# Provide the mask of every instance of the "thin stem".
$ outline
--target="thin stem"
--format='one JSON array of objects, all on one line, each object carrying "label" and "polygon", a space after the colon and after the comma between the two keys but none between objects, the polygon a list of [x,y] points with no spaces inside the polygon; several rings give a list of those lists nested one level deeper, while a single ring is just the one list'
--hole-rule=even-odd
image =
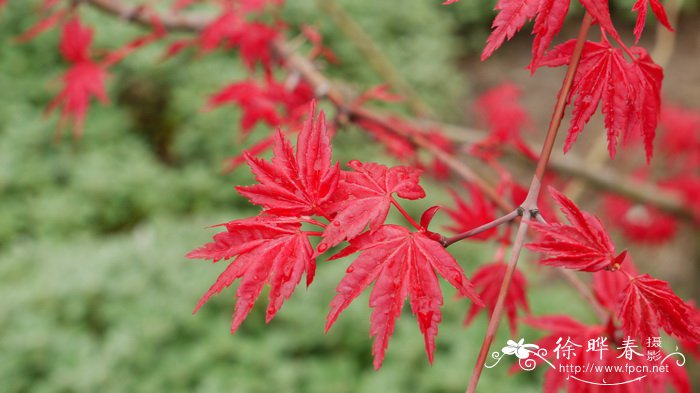
[{"label": "thin stem", "polygon": [[304,234],[308,236],[323,236],[323,234],[322,232],[314,231],[303,231]]},{"label": "thin stem", "polygon": [[489,351],[502,317],[506,296],[524,244],[532,209],[537,209],[537,201],[541,187],[541,181],[546,171],[547,166],[565,110],[567,100],[582,53],[585,41],[592,22],[592,17],[586,11],[577,39],[570,63],[557,100],[548,131],[527,196],[522,206],[526,210],[519,226],[510,259],[487,330],[479,355],[466,392],[471,393],[475,392]]},{"label": "thin stem", "polygon": [[548,225],[548,223],[539,210],[534,210],[530,213],[532,213],[534,219],[541,224]]},{"label": "thin stem", "polygon": [[391,198],[391,202],[393,206],[397,208],[397,209],[415,229],[419,230],[423,229],[421,227],[408,213],[392,196]]},{"label": "thin stem", "polygon": [[449,238],[444,239],[441,243],[445,248],[457,242],[470,237],[475,236],[486,231],[499,226],[503,224],[514,220],[518,217],[522,215],[522,209],[515,209],[509,213],[490,222],[465,232],[459,234]]}]

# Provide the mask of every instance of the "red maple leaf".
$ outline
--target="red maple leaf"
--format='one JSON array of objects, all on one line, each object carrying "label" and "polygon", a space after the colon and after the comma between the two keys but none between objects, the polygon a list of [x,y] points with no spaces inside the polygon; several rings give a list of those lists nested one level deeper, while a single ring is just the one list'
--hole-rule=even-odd
[{"label": "red maple leaf", "polygon": [[243,135],[247,135],[257,123],[262,121],[271,126],[278,126],[281,122],[277,109],[277,102],[268,89],[256,82],[251,80],[246,81],[233,83],[225,87],[213,95],[209,98],[207,108],[212,109],[228,103],[235,103],[242,109],[244,113],[240,124]]},{"label": "red maple leaf", "polygon": [[584,7],[598,23],[603,31],[603,32],[608,34],[614,38],[619,39],[619,35],[614,27],[611,19],[608,0],[579,0]]},{"label": "red maple leaf", "polygon": [[[489,311],[489,315],[493,313],[500,289],[507,267],[506,263],[498,262],[484,265],[479,268],[473,275],[471,279],[475,289],[479,296],[485,304]],[[522,308],[526,313],[529,313],[529,308],[526,296],[527,281],[521,271],[516,268],[513,275],[504,304],[505,310],[508,317],[511,333],[515,334],[517,330],[517,326],[518,308]],[[465,325],[469,324],[483,307],[473,303],[465,319]]]},{"label": "red maple leaf", "polygon": [[674,293],[667,282],[653,278],[647,274],[631,278],[620,301],[617,315],[623,323],[624,332],[632,337],[642,338],[659,336],[659,328],[663,328],[667,333],[685,341],[700,342],[700,327],[695,323],[693,310]]},{"label": "red maple leaf", "polygon": [[389,168],[383,165],[374,163],[364,163],[354,160],[347,164],[355,171],[349,172],[344,170],[341,176],[341,186],[337,188],[336,203],[332,210],[338,212],[324,231],[323,240],[318,247],[319,252],[323,252],[330,247],[334,246],[345,240],[352,239],[358,235],[369,225],[370,231],[375,232],[384,222],[392,203],[394,203],[393,194],[405,199],[414,200],[424,198],[426,193],[419,184],[420,171],[411,167],[399,166]]},{"label": "red maple leaf", "polygon": [[603,206],[607,216],[611,223],[620,228],[625,236],[630,239],[639,242],[659,244],[671,240],[676,233],[678,224],[675,218],[658,210],[653,206],[642,204],[636,204],[620,196],[610,194],[603,197]]},{"label": "red maple leaf", "polygon": [[699,112],[672,105],[664,105],[661,110],[660,123],[662,130],[660,147],[667,153],[667,159],[674,163],[683,160],[687,160],[687,165],[680,163],[682,166],[695,168],[700,166],[700,114]]},{"label": "red maple leaf", "polygon": [[[485,196],[479,187],[465,182],[464,186],[470,193],[471,198],[470,203],[466,202],[458,193],[451,189],[448,190],[455,202],[455,208],[446,208],[445,210],[454,223],[446,228],[456,233],[461,233],[475,228],[492,221],[495,219],[496,209],[494,205]],[[497,235],[498,228],[493,228],[469,238],[475,240],[487,240],[492,238]]]},{"label": "red maple leaf", "polygon": [[330,213],[325,211],[336,189],[340,175],[339,164],[331,165],[332,150],[323,111],[321,111],[316,122],[314,122],[315,103],[311,103],[308,117],[297,139],[297,151],[295,156],[291,145],[279,129],[274,141],[274,156],[271,162],[245,154],[247,161],[259,184],[237,188],[240,194],[246,197],[253,203],[264,207],[265,211],[270,214],[290,216],[321,215],[330,218]]},{"label": "red maple leaf", "polygon": [[633,73],[630,79],[637,88],[634,103],[634,109],[637,119],[635,130],[643,137],[647,161],[649,162],[653,153],[653,144],[660,115],[661,101],[661,89],[664,76],[663,69],[653,62],[646,49],[639,47],[632,47],[631,51],[637,57],[634,61]]},{"label": "red maple leaf", "polygon": [[632,8],[632,11],[638,12],[637,19],[634,30],[634,34],[636,39],[635,43],[639,41],[645,25],[648,5],[651,5],[652,10],[658,21],[670,31],[675,31],[671,26],[662,3],[658,0],[637,0]]},{"label": "red maple leaf", "polygon": [[494,51],[500,47],[504,41],[509,40],[523,27],[525,23],[533,18],[537,14],[541,0],[498,0],[494,9],[499,11],[492,25],[493,30],[487,40],[487,43],[481,55],[482,62],[492,55]]},{"label": "red maple leaf", "polygon": [[246,318],[266,283],[270,286],[269,303],[266,313],[266,322],[270,321],[281,307],[284,301],[290,297],[306,271],[307,285],[313,280],[315,269],[315,260],[312,247],[307,236],[301,229],[301,224],[293,219],[263,216],[233,221],[225,224],[227,230],[214,236],[213,241],[187,254],[188,258],[210,259],[215,262],[235,257],[195,307],[194,313],[212,296],[219,293],[238,279],[242,279],[236,293],[237,300],[230,330],[234,332]]},{"label": "red maple leaf", "polygon": [[547,258],[541,260],[540,263],[547,265],[592,272],[607,269],[616,270],[624,260],[626,254],[626,250],[616,256],[615,247],[607,232],[598,218],[586,212],[582,211],[570,200],[553,188],[549,187],[550,194],[558,204],[571,225],[555,223],[545,224],[535,222],[529,223],[534,229],[545,237],[539,242],[531,243],[526,246],[530,250],[547,254]]},{"label": "red maple leaf", "polygon": [[540,5],[536,19],[533,28],[533,35],[535,35],[533,42],[531,63],[528,67],[533,74],[538,67],[540,62],[553,39],[561,30],[570,6],[570,0],[543,0]]},{"label": "red maple leaf", "polygon": [[243,62],[248,68],[253,69],[256,63],[262,64],[268,75],[271,73],[271,55],[270,48],[272,41],[276,38],[278,34],[276,30],[264,24],[256,22],[246,23],[233,34],[229,38],[228,46],[238,47]]},{"label": "red maple leaf", "polygon": [[79,137],[82,133],[82,127],[92,96],[96,97],[100,102],[105,103],[109,101],[105,91],[105,82],[108,74],[103,66],[92,61],[90,57],[90,47],[93,36],[93,30],[83,26],[78,18],[73,18],[64,25],[60,43],[60,51],[64,58],[73,64],[63,76],[63,88],[47,107],[47,111],[50,112],[61,106],[61,120],[62,124],[72,119],[74,126],[74,136]]},{"label": "red maple leaf", "polygon": [[384,225],[372,232],[367,232],[351,240],[349,246],[330,259],[336,259],[357,252],[361,253],[347,269],[346,274],[336,288],[337,294],[331,302],[331,309],[327,317],[326,332],[332,326],[341,312],[365,289],[374,281],[369,304],[373,309],[370,321],[370,333],[374,338],[373,349],[375,370],[380,368],[391,336],[394,330],[396,320],[400,316],[406,297],[410,297],[411,310],[416,316],[420,329],[424,336],[427,355],[432,364],[435,347],[435,339],[442,316],[440,309],[443,303],[443,299],[436,272],[456,288],[460,295],[471,298],[474,303],[482,304],[460,266],[438,241],[432,239],[424,232],[411,232],[407,229],[396,225]]},{"label": "red maple leaf", "polygon": [[[568,137],[564,148],[565,152],[569,150],[600,104],[604,115],[608,138],[608,148],[611,158],[615,157],[617,144],[621,136],[627,136],[634,131],[643,136],[647,160],[650,161],[653,151],[653,143],[660,110],[660,93],[663,76],[663,70],[653,62],[644,49],[635,46],[629,50],[635,57],[632,63],[627,62],[619,48],[613,48],[604,37],[600,43],[586,42],[568,99],[569,103],[575,99]],[[571,40],[556,47],[543,58],[541,65],[558,66],[569,63],[576,40]]]},{"label": "red maple leaf", "polygon": [[520,150],[528,157],[538,157],[527,146],[521,136],[521,132],[528,129],[532,126],[532,121],[526,109],[521,105],[520,100],[522,93],[520,89],[509,81],[483,93],[474,104],[474,113],[485,125],[490,132],[487,137],[471,146],[470,151],[487,159],[497,158],[508,144]]},{"label": "red maple leaf", "polygon": [[244,24],[244,18],[232,9],[225,9],[218,17],[214,19],[202,30],[197,39],[197,44],[202,52],[210,52],[214,50],[222,44],[228,44],[232,37],[239,33]]},{"label": "red maple leaf", "polygon": [[78,18],[73,18],[64,25],[61,40],[59,44],[59,50],[63,57],[68,61],[74,63],[84,62],[90,60],[90,48],[94,33],[92,29],[83,26]]}]

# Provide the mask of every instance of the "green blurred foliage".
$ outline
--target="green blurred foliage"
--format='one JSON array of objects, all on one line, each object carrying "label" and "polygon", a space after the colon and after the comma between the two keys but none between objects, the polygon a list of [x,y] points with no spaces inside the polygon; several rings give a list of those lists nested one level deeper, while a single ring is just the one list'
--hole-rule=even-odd
[{"label": "green blurred foliage", "polygon": [[[42,117],[43,109],[60,87],[57,79],[66,67],[56,50],[58,34],[51,32],[20,46],[12,40],[34,22],[36,1],[11,1],[2,14],[0,64],[0,294],[0,386],[2,392],[402,392],[440,392],[463,390],[486,326],[482,315],[468,330],[460,324],[468,305],[446,288],[444,316],[434,366],[428,366],[418,328],[408,309],[399,323],[382,371],[372,371],[366,295],[349,308],[328,335],[322,334],[327,305],[348,261],[320,262],[317,280],[307,291],[301,286],[270,326],[265,326],[263,305],[257,305],[237,335],[228,334],[234,289],[226,291],[192,317],[191,309],[224,266],[186,260],[183,255],[216,232],[205,226],[257,213],[257,209],[235,195],[233,184],[249,184],[253,179],[245,168],[228,175],[219,172],[224,159],[236,154],[268,131],[260,130],[243,144],[237,136],[238,110],[201,111],[206,96],[227,83],[245,78],[247,73],[230,54],[215,54],[197,60],[186,54],[165,62],[155,62],[165,48],[157,45],[139,51],[113,70],[109,85],[111,106],[94,105],[88,115],[83,138],[77,142],[66,136],[54,143],[57,115]],[[451,33],[470,23],[483,30],[490,13],[485,6],[463,0],[455,12],[423,0],[403,1],[398,8],[394,2],[360,1],[342,2],[428,102],[446,116],[451,116],[468,87],[455,62],[465,48]],[[292,25],[316,24],[343,63],[330,73],[365,89],[381,82],[344,36],[316,9],[314,0],[290,1],[286,9]],[[114,48],[139,34],[141,30],[86,9],[82,14],[90,24],[98,25],[96,47]],[[506,365],[483,373],[482,391],[539,392],[540,374],[507,375]],[[345,161],[356,154],[356,146],[363,146],[362,158],[389,162],[378,146],[369,144],[366,136],[351,129],[336,136],[336,158]],[[563,308],[562,288],[543,279],[532,299],[534,311]],[[468,272],[489,259],[490,249],[473,245],[458,245],[453,250]],[[413,214],[448,199],[443,187],[426,182],[431,201],[408,203]],[[566,308],[587,316],[583,308],[566,303]],[[535,334],[525,329],[521,336],[534,340]],[[504,331],[497,343],[510,337]]]}]

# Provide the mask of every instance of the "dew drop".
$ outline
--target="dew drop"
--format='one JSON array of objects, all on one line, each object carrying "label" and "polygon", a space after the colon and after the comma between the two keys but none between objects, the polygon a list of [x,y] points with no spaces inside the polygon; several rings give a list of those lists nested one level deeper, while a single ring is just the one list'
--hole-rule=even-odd
[{"label": "dew drop", "polygon": [[346,269],[346,273],[352,273],[354,270],[355,269],[354,266],[350,265],[352,266],[350,266]]},{"label": "dew drop", "polygon": [[333,222],[333,226],[338,227],[340,227],[341,224],[339,223],[341,222],[335,221]]},{"label": "dew drop", "polygon": [[322,243],[319,244],[317,248],[318,252],[324,253],[322,252],[324,252],[328,249],[328,245],[327,244],[322,242]]}]

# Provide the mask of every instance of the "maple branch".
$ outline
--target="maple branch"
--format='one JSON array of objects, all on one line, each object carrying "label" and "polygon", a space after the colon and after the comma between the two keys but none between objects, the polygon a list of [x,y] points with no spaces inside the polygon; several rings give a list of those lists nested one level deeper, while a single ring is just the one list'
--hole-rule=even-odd
[{"label": "maple branch", "polygon": [[[684,219],[692,219],[693,213],[678,194],[664,190],[649,182],[634,182],[610,170],[593,170],[580,164],[576,158],[569,153],[566,160],[554,156],[550,163],[551,169],[560,173],[581,178],[597,187],[626,197],[638,202],[651,204],[663,211]],[[388,131],[406,137],[405,133],[397,132],[398,128],[377,112],[362,108],[346,108],[343,96],[316,67],[311,60],[290,50],[290,44],[280,40],[273,45],[274,52],[287,63],[291,71],[299,74],[316,89],[317,96],[325,96],[340,110],[346,112],[351,119],[364,119],[380,125]],[[503,211],[510,212],[513,208],[510,203],[500,196],[492,185],[472,169],[449,153],[424,138],[410,136],[409,139],[444,163],[465,180],[479,187],[489,199]],[[82,2],[129,22],[150,26],[151,22],[149,14],[144,11],[144,6],[124,4],[121,0],[82,0]],[[211,15],[190,13],[186,14],[163,13],[158,17],[163,26],[170,30],[197,32],[204,28],[212,19]],[[480,138],[478,130],[466,127],[408,118],[406,120],[423,128],[428,127],[438,127],[452,139],[472,143]],[[522,157],[521,153],[507,148],[504,153],[514,157]]]},{"label": "maple branch", "polygon": [[457,242],[470,237],[475,236],[481,233],[506,223],[510,222],[523,215],[524,211],[522,208],[517,208],[509,213],[490,222],[470,230],[451,237],[442,239],[441,243],[445,248]]},{"label": "maple branch", "polygon": [[592,23],[592,17],[587,11],[584,16],[568,68],[555,107],[550,124],[527,196],[521,207],[525,210],[516,235],[511,255],[498,296],[497,300],[490,318],[487,330],[466,393],[475,393],[487,357],[503,314],[506,296],[522,250],[524,245],[532,210],[537,208],[537,201],[541,187],[541,180],[545,174],[557,134],[563,118],[568,97],[580,60],[587,35]]}]

